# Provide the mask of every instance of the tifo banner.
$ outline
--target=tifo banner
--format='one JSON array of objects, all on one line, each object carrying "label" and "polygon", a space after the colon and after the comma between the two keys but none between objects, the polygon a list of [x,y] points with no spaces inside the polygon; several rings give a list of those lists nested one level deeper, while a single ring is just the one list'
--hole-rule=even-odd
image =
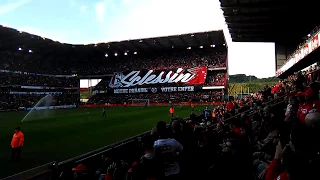
[{"label": "tifo banner", "polygon": [[172,92],[193,92],[201,89],[201,86],[185,86],[181,87],[158,87],[140,88],[131,88],[123,89],[125,88],[117,89],[113,89],[114,94],[124,94],[141,93],[149,93]]},{"label": "tifo banner", "polygon": [[143,70],[137,71],[119,72],[114,74],[109,83],[109,88],[125,88],[146,85],[151,85],[172,84],[177,83],[175,84],[192,85],[199,85],[204,83],[206,79],[207,71],[207,67],[203,66],[198,67],[186,69],[181,68],[169,70]]}]

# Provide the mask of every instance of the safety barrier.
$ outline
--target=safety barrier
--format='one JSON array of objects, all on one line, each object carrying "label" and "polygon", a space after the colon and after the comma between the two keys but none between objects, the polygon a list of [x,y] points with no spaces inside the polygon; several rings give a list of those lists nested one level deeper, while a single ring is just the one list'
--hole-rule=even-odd
[{"label": "safety barrier", "polygon": [[102,157],[112,157],[113,159],[124,160],[130,162],[136,160],[134,157],[139,157],[143,151],[141,144],[141,138],[146,135],[151,133],[151,131],[147,131],[147,132],[128,138],[124,140],[92,151],[67,160],[56,163],[52,171],[52,178],[57,179],[61,172],[68,170],[70,171],[72,168],[79,164],[84,164],[92,169],[98,170],[101,166],[100,162],[102,161]]},{"label": "safety barrier", "polygon": [[7,177],[1,180],[51,180],[52,174],[52,165],[56,163],[55,162],[51,162],[46,164],[45,164],[41,166],[37,167],[34,168],[17,174]]}]

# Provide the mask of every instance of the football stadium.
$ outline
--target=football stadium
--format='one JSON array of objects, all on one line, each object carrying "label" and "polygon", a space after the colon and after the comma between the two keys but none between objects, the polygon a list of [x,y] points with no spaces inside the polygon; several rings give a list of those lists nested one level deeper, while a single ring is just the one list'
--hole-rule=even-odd
[{"label": "football stadium", "polygon": [[[248,1],[240,0],[236,1],[220,0],[223,15],[233,42],[275,42],[276,75],[278,81],[271,86],[265,85],[263,89],[238,97],[228,94],[229,80],[228,44],[223,30],[211,31],[92,44],[67,44],[5,26],[0,27],[0,178],[7,180],[153,180],[205,179],[230,180],[236,179],[259,180],[289,180],[320,179],[318,174],[320,147],[320,60],[319,39],[320,34],[319,21],[317,17],[317,6],[312,2],[300,2],[265,0]],[[80,80],[88,81],[88,88],[80,88]],[[96,85],[90,85],[93,79],[100,79]]]}]

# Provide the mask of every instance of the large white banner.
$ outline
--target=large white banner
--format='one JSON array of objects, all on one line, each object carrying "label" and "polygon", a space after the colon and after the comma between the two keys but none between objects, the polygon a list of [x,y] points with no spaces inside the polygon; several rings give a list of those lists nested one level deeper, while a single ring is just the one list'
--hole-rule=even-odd
[{"label": "large white banner", "polygon": [[202,67],[191,68],[187,69],[179,68],[175,70],[147,70],[135,71],[123,72],[115,73],[109,83],[109,88],[122,88],[138,86],[145,85],[164,84],[168,84],[175,83],[189,85],[196,85],[203,84],[205,81],[207,73],[207,67],[201,66]]}]

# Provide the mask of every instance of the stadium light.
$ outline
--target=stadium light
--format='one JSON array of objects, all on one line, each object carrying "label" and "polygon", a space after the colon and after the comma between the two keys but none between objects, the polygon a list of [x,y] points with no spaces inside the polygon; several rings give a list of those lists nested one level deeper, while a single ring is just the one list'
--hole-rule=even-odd
[{"label": "stadium light", "polygon": [[137,53],[138,52],[134,52],[135,56]]},{"label": "stadium light", "polygon": [[116,56],[119,54],[115,53],[113,54]]},{"label": "stadium light", "polygon": [[124,55],[127,55],[127,52],[125,52]]},{"label": "stadium light", "polygon": [[34,51],[30,50],[27,52],[31,53]]},{"label": "stadium light", "polygon": [[19,47],[18,50],[21,51],[22,49],[23,48]]},{"label": "stadium light", "polygon": [[106,52],[105,57],[108,57],[108,54]]},{"label": "stadium light", "polygon": [[203,48],[203,46],[198,47],[201,48]]},{"label": "stadium light", "polygon": [[213,45],[210,45],[210,47],[215,47],[214,43]]},{"label": "stadium light", "polygon": [[190,47],[186,48],[190,50],[192,48]]}]

